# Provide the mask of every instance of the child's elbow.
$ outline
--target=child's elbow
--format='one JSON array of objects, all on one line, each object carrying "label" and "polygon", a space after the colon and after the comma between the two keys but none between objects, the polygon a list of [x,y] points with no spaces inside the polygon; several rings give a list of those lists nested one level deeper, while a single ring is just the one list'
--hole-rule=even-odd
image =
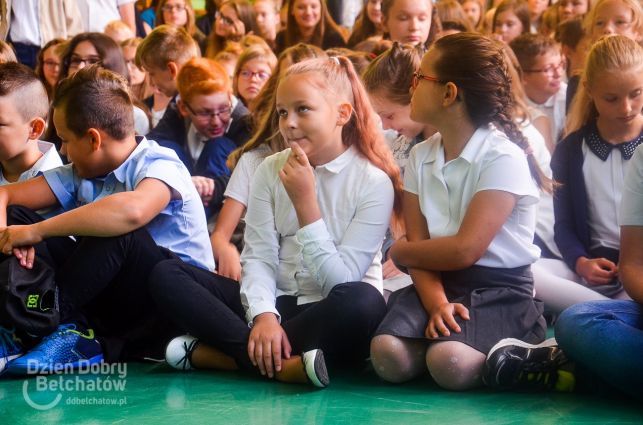
[{"label": "child's elbow", "polygon": [[466,246],[466,245],[458,250],[457,254],[453,257],[456,264],[454,264],[454,269],[464,269],[472,266],[476,264],[483,255],[485,251],[473,246]]},{"label": "child's elbow", "polygon": [[133,229],[137,229],[146,225],[150,220],[142,207],[132,207],[127,209],[125,220],[129,227]]}]

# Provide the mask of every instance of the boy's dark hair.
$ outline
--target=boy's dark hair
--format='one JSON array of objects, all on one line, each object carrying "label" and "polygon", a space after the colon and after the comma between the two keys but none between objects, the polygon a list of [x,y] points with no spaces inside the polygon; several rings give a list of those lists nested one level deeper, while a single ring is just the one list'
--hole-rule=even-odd
[{"label": "boy's dark hair", "polygon": [[71,76],[61,81],[57,87],[52,105],[54,109],[62,108],[65,112],[65,123],[68,129],[78,136],[84,135],[88,129],[93,128],[103,131],[113,138],[119,140],[125,139],[127,136],[134,135],[134,125],[133,106],[128,87],[127,80],[122,76],[112,71],[103,68],[98,65],[93,65],[82,69]]},{"label": "boy's dark hair", "polygon": [[36,117],[46,119],[49,107],[47,93],[42,83],[31,69],[25,65],[13,62],[0,64],[0,97],[4,97],[11,96],[15,106],[25,121],[28,121]]},{"label": "boy's dark hair", "polygon": [[568,20],[558,25],[555,34],[555,40],[562,45],[570,48],[575,49],[584,36],[584,31],[582,25],[582,18],[577,18]]},{"label": "boy's dark hair", "polygon": [[558,48],[556,41],[546,36],[539,34],[524,33],[517,37],[509,43],[510,46],[517,58],[523,71],[531,69],[533,67],[537,57],[553,50],[557,50]]}]

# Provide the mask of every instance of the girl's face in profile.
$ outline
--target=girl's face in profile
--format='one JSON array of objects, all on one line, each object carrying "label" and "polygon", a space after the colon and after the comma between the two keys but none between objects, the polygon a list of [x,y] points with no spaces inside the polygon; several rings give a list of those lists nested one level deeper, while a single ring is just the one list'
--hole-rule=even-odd
[{"label": "girl's face in profile", "polygon": [[416,45],[425,43],[428,38],[431,27],[432,13],[432,3],[428,0],[395,0],[383,20],[385,30],[389,35],[391,40]]},{"label": "girl's face in profile", "polygon": [[424,129],[424,125],[414,121],[410,118],[411,110],[410,104],[404,105],[396,103],[388,99],[384,90],[369,95],[372,106],[380,118],[382,123],[382,127],[386,130],[393,130],[407,138],[412,139],[419,135]]},{"label": "girl's face in profile", "polygon": [[136,66],[135,61],[136,47],[129,46],[123,48],[123,54],[128,70],[130,79],[130,83],[132,86],[140,84],[144,82],[146,76],[144,71]]}]

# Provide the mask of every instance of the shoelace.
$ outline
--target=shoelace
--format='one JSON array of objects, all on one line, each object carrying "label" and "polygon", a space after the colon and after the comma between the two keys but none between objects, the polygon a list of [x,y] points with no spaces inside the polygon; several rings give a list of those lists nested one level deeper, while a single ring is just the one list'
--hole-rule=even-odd
[{"label": "shoelace", "polygon": [[181,369],[186,370],[189,366],[191,362],[191,355],[193,350],[198,342],[198,340],[194,339],[188,344],[185,340],[183,343],[183,347],[185,354],[181,359],[177,361],[177,366],[181,366]]}]

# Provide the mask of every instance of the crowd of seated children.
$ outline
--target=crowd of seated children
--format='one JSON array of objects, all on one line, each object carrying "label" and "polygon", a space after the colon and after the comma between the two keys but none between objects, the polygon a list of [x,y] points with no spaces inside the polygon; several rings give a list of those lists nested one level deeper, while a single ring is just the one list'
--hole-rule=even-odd
[{"label": "crowd of seated children", "polygon": [[[15,0],[0,20],[0,75],[0,263],[18,265],[28,277],[55,272],[60,301],[55,331],[29,332],[18,323],[0,323],[0,372],[24,373],[28,362],[48,365],[163,357],[175,368],[245,369],[280,380],[326,386],[335,367],[361,363],[370,355],[375,373],[387,381],[402,382],[427,372],[443,388],[462,390],[485,384],[497,388],[583,389],[596,376],[625,393],[643,381],[637,374],[625,374],[606,352],[597,350],[610,372],[603,373],[589,354],[598,329],[584,323],[609,308],[638,309],[639,196],[643,94],[642,70],[643,8],[639,0],[501,0],[488,5],[479,0],[364,0],[352,28],[337,25],[340,10],[323,0],[211,0],[200,19],[190,0],[140,2],[122,1],[122,8],[100,9],[85,0],[39,26],[16,21],[27,9]],[[616,351],[629,362],[641,336],[620,330],[630,313],[600,323],[623,337]],[[544,313],[561,341],[545,340]],[[540,379],[530,381],[522,371],[541,367]],[[63,26],[60,16],[74,18]]]}]

